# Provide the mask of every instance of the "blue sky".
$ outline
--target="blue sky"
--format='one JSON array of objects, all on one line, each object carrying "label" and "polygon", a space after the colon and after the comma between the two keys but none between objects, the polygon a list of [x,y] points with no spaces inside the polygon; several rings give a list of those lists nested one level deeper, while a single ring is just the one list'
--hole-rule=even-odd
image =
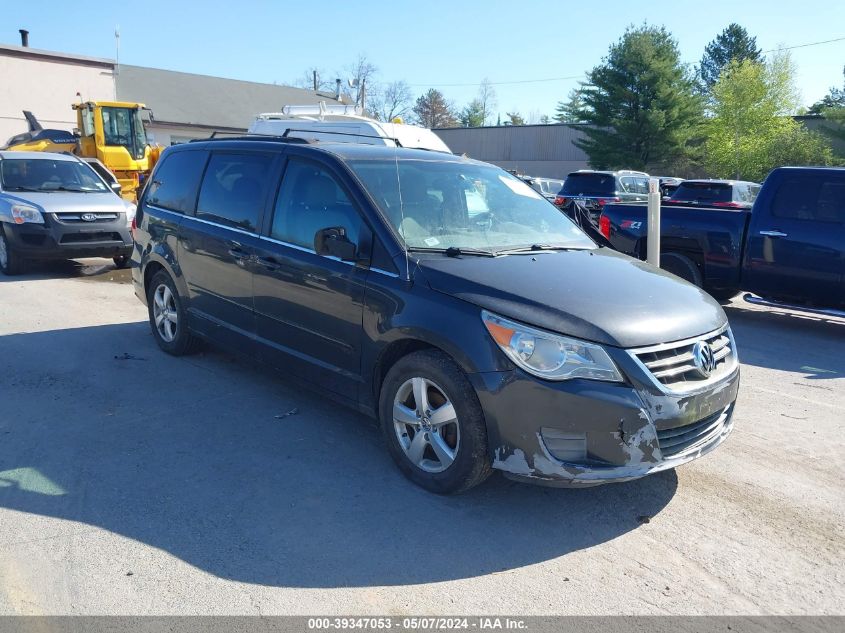
[{"label": "blue sky", "polygon": [[[310,67],[322,68],[332,77],[363,52],[378,68],[379,81],[406,80],[417,95],[429,87],[439,87],[449,100],[460,106],[472,99],[482,78],[497,82],[579,76],[597,64],[628,25],[644,21],[665,25],[678,40],[684,62],[698,62],[706,44],[732,20],[746,27],[764,50],[845,37],[845,2],[824,0],[807,4],[752,0],[693,2],[655,0],[649,3],[528,0],[520,2],[492,0],[369,3],[365,1],[276,2],[249,0],[235,2],[156,0],[87,4],[77,2],[32,0],[21,2],[4,0],[0,42],[18,44],[17,28],[29,29],[31,47],[113,58],[115,51],[114,28],[120,24],[120,60],[125,63],[255,81],[289,83]],[[845,40],[792,50],[803,102],[808,105],[823,96],[831,85],[842,86]],[[549,115],[578,80],[568,79],[545,82],[495,85],[499,110]]]}]

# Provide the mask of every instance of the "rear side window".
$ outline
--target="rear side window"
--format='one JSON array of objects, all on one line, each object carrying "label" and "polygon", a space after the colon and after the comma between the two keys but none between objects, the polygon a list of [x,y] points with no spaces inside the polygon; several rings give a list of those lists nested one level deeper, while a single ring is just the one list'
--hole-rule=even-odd
[{"label": "rear side window", "polygon": [[587,196],[606,195],[611,195],[615,193],[616,185],[615,177],[611,174],[589,173],[572,173],[567,176],[561,193],[573,196],[583,195]]},{"label": "rear side window", "polygon": [[845,176],[834,175],[824,176],[796,174],[785,178],[777,189],[772,205],[772,215],[776,217],[801,220],[837,223],[845,223]]},{"label": "rear side window", "polygon": [[732,185],[725,183],[689,182],[683,182],[672,195],[672,200],[689,201],[694,201],[703,203],[716,202],[729,202],[733,200],[733,189]]},{"label": "rear side window", "polygon": [[272,154],[250,153],[213,153],[206,170],[199,196],[196,217],[252,232],[257,232],[274,157]]},{"label": "rear side window", "polygon": [[173,153],[166,157],[156,171],[154,178],[147,190],[145,201],[151,204],[173,211],[181,213],[189,213],[193,211],[196,198],[197,187],[207,158],[207,152],[201,151],[184,151]]},{"label": "rear side window", "polygon": [[357,244],[362,221],[358,212],[342,188],[329,172],[316,164],[295,159],[290,159],[283,178],[276,205],[271,230],[271,237],[278,240],[311,249],[315,247],[315,236],[318,231],[326,228],[341,227],[346,230],[347,239]]}]

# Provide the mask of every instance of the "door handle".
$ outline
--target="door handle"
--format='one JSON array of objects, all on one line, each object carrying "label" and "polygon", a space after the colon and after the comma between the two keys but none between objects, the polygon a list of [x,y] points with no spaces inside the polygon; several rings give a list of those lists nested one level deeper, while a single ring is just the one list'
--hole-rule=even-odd
[{"label": "door handle", "polygon": [[243,250],[239,247],[233,247],[228,250],[229,255],[235,259],[240,261],[245,260],[249,258],[249,253]]},{"label": "door handle", "polygon": [[787,237],[789,234],[776,230],[763,230],[759,231],[760,235],[772,237]]},{"label": "door handle", "polygon": [[266,270],[271,271],[275,271],[280,268],[280,264],[275,258],[271,257],[258,257],[257,260],[258,264],[265,268]]},{"label": "door handle", "polygon": [[249,258],[249,253],[243,249],[242,245],[235,241],[228,241],[229,250],[228,248],[228,254],[232,257],[237,260],[245,260]]}]

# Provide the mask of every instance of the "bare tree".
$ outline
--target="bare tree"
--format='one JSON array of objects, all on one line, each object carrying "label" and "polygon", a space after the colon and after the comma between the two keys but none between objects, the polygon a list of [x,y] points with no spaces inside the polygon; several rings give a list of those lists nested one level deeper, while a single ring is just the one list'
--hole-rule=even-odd
[{"label": "bare tree", "polygon": [[354,85],[350,91],[346,90],[347,83],[344,88],[349,99],[357,106],[367,105],[362,103],[366,96],[366,93],[371,93],[378,90],[373,80],[378,70],[376,66],[370,62],[364,53],[359,53],[357,59],[339,72],[337,77],[345,77],[351,80]]},{"label": "bare tree", "polygon": [[411,89],[405,81],[400,80],[385,84],[377,90],[370,91],[369,109],[379,120],[388,122],[397,117],[405,118],[410,111],[413,100]]},{"label": "bare tree", "polygon": [[479,86],[477,99],[481,106],[481,113],[485,124],[491,121],[498,104],[497,101],[497,96],[492,84],[488,78],[484,78]]}]

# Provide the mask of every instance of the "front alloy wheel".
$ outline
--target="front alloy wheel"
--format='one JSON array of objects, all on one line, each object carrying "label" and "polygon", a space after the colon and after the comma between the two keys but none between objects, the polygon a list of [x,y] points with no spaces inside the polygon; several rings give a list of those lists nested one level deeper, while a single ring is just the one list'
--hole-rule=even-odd
[{"label": "front alloy wheel", "polygon": [[396,394],[393,405],[393,423],[398,442],[408,458],[415,466],[428,473],[441,473],[452,465],[460,446],[460,429],[455,408],[441,388],[432,381],[422,377],[413,377],[402,384]]},{"label": "front alloy wheel", "polygon": [[491,462],[484,417],[477,395],[463,370],[448,356],[439,350],[428,349],[413,352],[399,359],[388,371],[381,385],[379,397],[379,416],[382,430],[390,453],[402,473],[416,484],[432,492],[446,494],[462,492],[484,481],[491,474]]}]

